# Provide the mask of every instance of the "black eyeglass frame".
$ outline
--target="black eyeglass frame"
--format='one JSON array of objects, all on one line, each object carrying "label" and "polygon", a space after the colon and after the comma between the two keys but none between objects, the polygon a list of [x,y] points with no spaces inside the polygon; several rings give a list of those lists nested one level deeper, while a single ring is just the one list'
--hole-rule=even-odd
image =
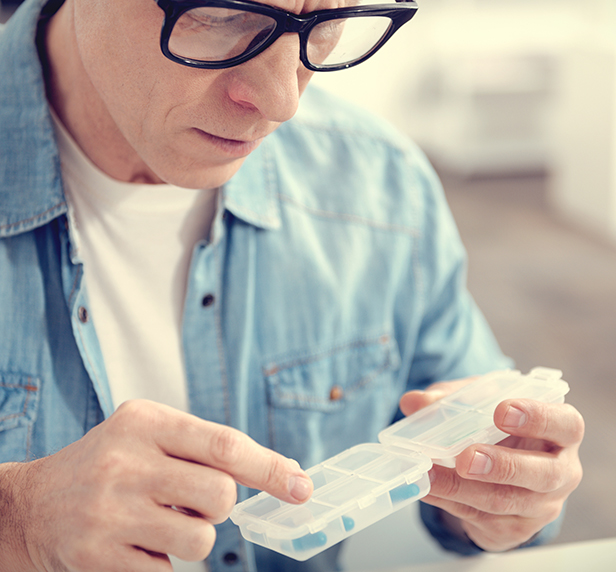
[{"label": "black eyeglass frame", "polygon": [[[418,8],[415,0],[396,0],[391,6],[375,5],[368,5],[321,10],[299,15],[266,5],[244,0],[155,0],[166,16],[161,29],[160,46],[163,54],[172,61],[190,67],[204,69],[225,69],[239,65],[253,58],[268,48],[284,33],[298,33],[300,40],[300,60],[305,67],[312,71],[335,71],[349,68],[365,61],[377,52],[392,36],[400,27],[412,19]],[[206,62],[178,56],[172,53],[169,48],[169,40],[175,24],[182,15],[191,9],[208,6],[242,10],[268,16],[276,22],[276,26],[270,36],[255,48],[231,59],[214,62]],[[310,32],[316,25],[332,19],[361,17],[376,16],[389,18],[391,23],[388,29],[374,47],[365,54],[352,61],[337,65],[318,65],[310,63],[307,53],[307,45]]]}]

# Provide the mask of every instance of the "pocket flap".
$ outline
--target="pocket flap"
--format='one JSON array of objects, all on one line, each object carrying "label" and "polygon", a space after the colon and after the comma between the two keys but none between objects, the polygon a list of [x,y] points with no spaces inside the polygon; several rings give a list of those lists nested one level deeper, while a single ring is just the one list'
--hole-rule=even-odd
[{"label": "pocket flap", "polygon": [[11,429],[28,423],[34,420],[40,387],[40,380],[35,377],[24,374],[12,373],[4,373],[0,372],[0,431]]},{"label": "pocket flap", "polygon": [[360,340],[334,347],[326,351],[303,356],[287,361],[275,362],[268,365],[264,371],[268,386],[271,404],[275,407],[310,409],[325,411],[335,411],[343,407],[346,402],[353,399],[361,390],[388,378],[381,374],[399,368],[400,358],[396,340],[387,334],[375,338]]}]

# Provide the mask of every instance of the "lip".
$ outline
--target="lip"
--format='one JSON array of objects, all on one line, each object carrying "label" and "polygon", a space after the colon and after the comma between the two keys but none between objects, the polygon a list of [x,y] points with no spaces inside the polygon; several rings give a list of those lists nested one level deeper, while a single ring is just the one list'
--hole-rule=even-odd
[{"label": "lip", "polygon": [[262,137],[252,140],[240,140],[223,138],[204,131],[198,128],[194,128],[194,131],[203,139],[213,146],[220,152],[230,158],[240,158],[245,157],[248,155],[258,147],[263,139]]}]

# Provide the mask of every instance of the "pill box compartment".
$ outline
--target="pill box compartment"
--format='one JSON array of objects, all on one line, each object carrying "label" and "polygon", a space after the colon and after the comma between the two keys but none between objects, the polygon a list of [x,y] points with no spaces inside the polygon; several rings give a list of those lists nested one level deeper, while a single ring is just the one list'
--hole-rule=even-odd
[{"label": "pill box compartment", "polygon": [[568,384],[561,379],[562,371],[546,368],[536,368],[526,375],[522,375],[519,371],[509,370],[490,373],[482,377],[458,391],[388,427],[379,434],[379,441],[387,445],[420,452],[430,457],[434,463],[450,467],[455,467],[455,459],[465,448],[474,443],[496,444],[508,435],[497,429],[493,422],[494,411],[499,403],[506,399],[515,398],[527,398],[549,403],[562,403],[569,388]]},{"label": "pill box compartment", "polygon": [[266,493],[261,493],[237,505],[231,515],[231,520],[240,527],[242,535],[249,541],[277,551],[298,560],[305,560],[394,512],[426,495],[430,487],[427,472],[432,466],[430,459],[424,455],[408,451],[401,451],[378,444],[362,444],[347,450],[308,470],[308,474],[313,481],[315,490],[310,500],[302,505],[293,505],[279,500]]}]

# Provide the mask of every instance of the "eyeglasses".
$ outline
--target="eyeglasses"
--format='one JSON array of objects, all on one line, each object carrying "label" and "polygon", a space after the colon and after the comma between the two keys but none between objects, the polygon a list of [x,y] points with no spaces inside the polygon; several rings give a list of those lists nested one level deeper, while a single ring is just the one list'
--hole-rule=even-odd
[{"label": "eyeglasses", "polygon": [[333,71],[349,68],[366,60],[377,52],[399,28],[413,17],[418,9],[414,0],[328,0],[335,5],[344,5],[337,8],[320,10],[300,15],[246,0],[155,0],[165,14],[160,41],[163,54],[172,61],[191,67],[207,69],[225,69],[243,63],[263,52],[284,33],[298,33],[300,40],[300,59],[306,68],[313,71]]}]

